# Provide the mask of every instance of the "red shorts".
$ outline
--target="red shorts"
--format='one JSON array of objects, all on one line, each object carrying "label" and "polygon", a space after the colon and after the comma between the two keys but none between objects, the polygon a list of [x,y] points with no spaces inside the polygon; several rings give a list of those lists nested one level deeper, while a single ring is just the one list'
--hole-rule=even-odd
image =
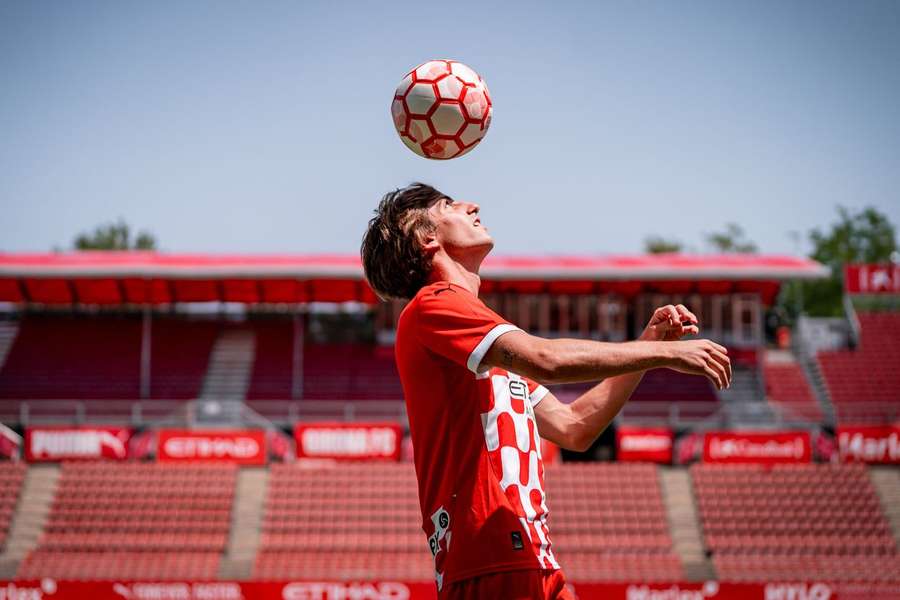
[{"label": "red shorts", "polygon": [[438,593],[439,600],[574,600],[575,596],[567,588],[564,575],[561,570],[542,570],[532,569],[495,573],[450,583]]}]

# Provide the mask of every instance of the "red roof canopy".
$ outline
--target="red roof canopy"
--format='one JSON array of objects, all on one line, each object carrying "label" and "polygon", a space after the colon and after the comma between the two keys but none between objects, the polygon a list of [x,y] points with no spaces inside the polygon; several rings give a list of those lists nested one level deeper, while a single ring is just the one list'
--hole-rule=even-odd
[{"label": "red roof canopy", "polygon": [[[47,254],[0,254],[0,301],[64,305],[74,303],[104,305],[212,301],[255,303],[341,302],[348,301],[375,302],[375,297],[364,280],[358,255],[240,255],[166,254],[147,252],[80,252]],[[758,291],[767,296],[774,295],[780,282],[787,279],[807,279],[828,276],[825,267],[809,259],[767,255],[692,255],[668,254],[624,256],[508,256],[488,257],[481,271],[484,292],[503,291],[566,293],[572,294],[614,292],[630,296],[642,290],[666,293],[727,293],[733,291]]]}]

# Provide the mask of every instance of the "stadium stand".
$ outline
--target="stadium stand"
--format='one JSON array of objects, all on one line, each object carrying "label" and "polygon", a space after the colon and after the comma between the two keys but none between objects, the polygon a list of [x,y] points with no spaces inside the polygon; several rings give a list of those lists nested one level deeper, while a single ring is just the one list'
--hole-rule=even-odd
[{"label": "stadium stand", "polygon": [[580,463],[562,466],[548,466],[546,473],[548,504],[551,508],[550,529],[555,551],[569,578],[578,581],[666,581],[681,580],[684,576],[680,559],[674,552],[656,467],[648,464]]},{"label": "stadium stand", "polygon": [[822,422],[823,414],[819,404],[800,365],[796,362],[768,362],[765,367],[766,389],[766,396],[770,402],[784,409],[787,416],[795,416],[813,422]]},{"label": "stadium stand", "polygon": [[[94,400],[137,399],[140,395],[141,320],[133,315],[76,317],[43,315],[25,317],[0,373],[0,398],[21,399],[75,399]],[[198,397],[212,346],[220,328],[217,322],[172,318],[156,318],[153,323],[151,351],[151,371],[150,392],[152,398],[182,400]]]},{"label": "stadium stand", "polygon": [[900,403],[900,313],[859,313],[860,337],[858,346],[855,350],[823,351],[818,353],[817,358],[839,421],[860,423],[871,422],[888,422],[897,416]]},{"label": "stadium stand", "polygon": [[[316,400],[402,400],[402,392],[394,360],[393,347],[359,344],[307,344],[303,351],[303,398]],[[291,398],[292,331],[289,324],[273,322],[255,326],[257,334],[257,347],[252,376],[247,396],[249,400],[286,399]]]},{"label": "stadium stand", "polygon": [[153,321],[151,360],[151,376],[150,389],[152,398],[182,400],[192,399],[199,396],[204,377],[213,345],[222,327],[221,323],[214,321],[160,318]]},{"label": "stadium stand", "polygon": [[[272,465],[261,544],[254,571],[255,578],[394,578],[429,581],[434,577],[422,530],[414,471],[410,465],[372,464],[305,469],[292,465]],[[674,554],[655,467],[651,465],[584,464],[546,470],[551,508],[551,535],[569,576],[581,581],[678,580],[683,576],[679,558]]]},{"label": "stadium stand", "polygon": [[433,568],[422,532],[415,475],[410,464],[370,464],[348,464],[312,469],[300,468],[296,465],[272,465],[259,552],[254,570],[255,578],[400,578],[411,581],[429,581],[433,579]]},{"label": "stadium stand", "polygon": [[[707,418],[718,410],[720,404],[712,384],[704,378],[690,376],[667,369],[655,369],[645,373],[641,382],[622,412],[622,416],[625,422],[650,422],[667,424],[673,416],[673,408],[679,422],[696,422]],[[560,400],[566,403],[573,401],[580,395],[591,388],[590,384],[555,385],[551,388]]]},{"label": "stadium stand", "polygon": [[260,319],[253,322],[253,330],[255,334],[255,356],[247,396],[247,400],[291,399],[293,331],[291,321],[276,319]]},{"label": "stadium stand", "polygon": [[18,568],[19,578],[46,577],[88,579],[143,577],[163,580],[185,578],[216,579],[221,554],[226,546],[235,487],[236,467],[229,465],[176,465],[133,463],[64,463],[52,508],[38,548],[30,553]]},{"label": "stadium stand", "polygon": [[780,465],[768,468],[758,465],[696,465],[691,468],[705,541],[720,579],[731,581],[770,581],[784,579],[889,582],[900,582],[900,558],[895,541],[865,467],[858,465]]},{"label": "stadium stand", "polygon": [[26,472],[25,464],[17,463],[0,462],[0,553],[3,550],[19,497]]},{"label": "stadium stand", "polygon": [[141,323],[139,319],[123,316],[94,316],[86,318],[68,316],[30,315],[22,320],[19,331],[0,373],[0,397],[19,399],[102,399],[137,398],[139,394],[140,350]]}]

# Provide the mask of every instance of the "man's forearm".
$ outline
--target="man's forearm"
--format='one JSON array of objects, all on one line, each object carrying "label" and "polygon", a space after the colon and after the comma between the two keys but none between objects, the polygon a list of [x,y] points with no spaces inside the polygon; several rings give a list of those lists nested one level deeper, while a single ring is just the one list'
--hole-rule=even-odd
[{"label": "man's forearm", "polygon": [[[563,339],[546,340],[548,356],[547,360],[550,366],[548,375],[549,383],[569,383],[611,378],[628,374],[637,374],[650,369],[666,366],[668,361],[667,344],[663,342],[639,341],[619,343],[612,343],[563,338]],[[636,386],[640,379],[639,374],[632,386]]]},{"label": "man's forearm", "polygon": [[609,378],[598,384],[577,398],[570,406],[574,418],[573,421],[578,424],[577,431],[573,432],[577,447],[588,449],[597,438],[609,425],[621,410],[641,381],[644,371],[635,373],[630,373]]}]

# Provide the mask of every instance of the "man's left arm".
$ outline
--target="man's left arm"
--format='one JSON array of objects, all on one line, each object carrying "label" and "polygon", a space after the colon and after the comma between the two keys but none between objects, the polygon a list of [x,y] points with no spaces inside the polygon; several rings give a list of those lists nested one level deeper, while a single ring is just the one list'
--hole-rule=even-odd
[{"label": "man's left arm", "polygon": [[[581,451],[587,450],[617,415],[641,381],[644,372],[638,372],[607,378],[569,404],[562,403],[549,391],[533,408],[540,436],[566,449]],[[682,305],[670,305],[658,308],[639,339],[645,341],[675,341],[686,335],[699,333],[697,317]]]}]

